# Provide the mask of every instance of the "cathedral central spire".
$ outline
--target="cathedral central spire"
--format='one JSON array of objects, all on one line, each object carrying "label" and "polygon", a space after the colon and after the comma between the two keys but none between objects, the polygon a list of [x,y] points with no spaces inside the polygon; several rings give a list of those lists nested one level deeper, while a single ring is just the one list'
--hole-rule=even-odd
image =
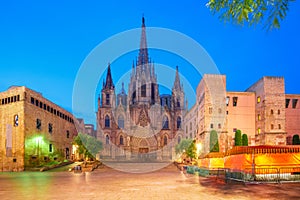
[{"label": "cathedral central spire", "polygon": [[138,60],[138,65],[140,66],[148,63],[148,51],[147,47],[146,34],[145,19],[146,18],[142,17],[142,30],[140,42],[140,46]]}]

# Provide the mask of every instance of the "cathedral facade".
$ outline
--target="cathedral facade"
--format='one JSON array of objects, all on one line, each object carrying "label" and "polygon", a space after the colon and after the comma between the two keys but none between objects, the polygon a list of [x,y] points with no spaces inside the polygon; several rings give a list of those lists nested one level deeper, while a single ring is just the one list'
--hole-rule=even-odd
[{"label": "cathedral facade", "polygon": [[139,55],[134,65],[133,63],[127,94],[124,88],[124,84],[122,84],[122,89],[116,96],[116,91],[112,77],[112,70],[110,64],[108,65],[106,78],[103,84],[101,92],[98,98],[97,121],[97,136],[103,143],[104,148],[101,152],[100,158],[106,160],[156,161],[171,160],[175,153],[174,148],[180,141],[183,137],[184,132],[182,128],[184,114],[186,110],[185,103],[185,96],[183,86],[180,82],[178,68],[177,66],[171,94],[160,94],[154,64],[150,59],[147,46],[145,19],[142,17],[142,22]]}]

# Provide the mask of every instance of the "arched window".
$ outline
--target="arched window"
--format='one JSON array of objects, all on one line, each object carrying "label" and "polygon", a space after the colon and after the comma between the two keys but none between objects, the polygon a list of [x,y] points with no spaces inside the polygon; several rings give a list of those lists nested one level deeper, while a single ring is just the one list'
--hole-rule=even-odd
[{"label": "arched window", "polygon": [[181,141],[181,138],[182,137],[178,136],[178,145]]},{"label": "arched window", "polygon": [[180,107],[180,101],[181,100],[177,99],[177,107]]},{"label": "arched window", "polygon": [[181,128],[181,117],[179,115],[177,118],[177,129]]},{"label": "arched window", "polygon": [[110,136],[106,135],[106,144],[109,144],[109,137]]},{"label": "arched window", "polygon": [[121,135],[119,140],[121,141],[119,141],[120,145],[124,145],[124,140],[122,135]]},{"label": "arched window", "polygon": [[164,145],[167,145],[167,136],[165,134],[164,139]]},{"label": "arched window", "polygon": [[163,123],[162,128],[165,129],[169,129],[169,121],[167,116],[164,116],[163,119]]},{"label": "arched window", "polygon": [[108,115],[106,115],[105,118],[105,127],[110,127],[110,119]]},{"label": "arched window", "polygon": [[146,97],[146,84],[143,84],[141,87],[141,95],[142,97]]},{"label": "arched window", "polygon": [[124,129],[124,119],[123,115],[120,115],[118,118],[118,127]]}]

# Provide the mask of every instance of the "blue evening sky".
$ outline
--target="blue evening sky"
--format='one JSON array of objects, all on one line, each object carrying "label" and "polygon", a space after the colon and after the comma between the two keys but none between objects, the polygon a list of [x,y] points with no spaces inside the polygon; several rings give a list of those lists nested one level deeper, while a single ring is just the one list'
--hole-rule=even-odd
[{"label": "blue evening sky", "polygon": [[[292,2],[286,19],[282,23],[280,29],[268,32],[259,25],[255,27],[240,26],[220,21],[217,15],[212,15],[205,5],[206,1],[195,0],[177,1],[148,0],[142,1],[135,0],[127,1],[85,1],[74,0],[70,1],[0,1],[0,91],[4,91],[12,85],[23,85],[40,92],[48,99],[69,110],[72,108],[72,94],[74,81],[78,70],[86,57],[99,43],[118,33],[141,26],[141,18],[144,13],[147,27],[161,27],[178,31],[192,38],[204,47],[216,64],[220,72],[227,75],[227,91],[243,91],[263,76],[284,76],[285,80],[287,93],[300,93],[300,80],[299,76],[300,56],[299,52],[300,42],[300,1]],[[119,76],[117,68],[122,66],[129,69],[138,52],[129,53],[129,59],[120,59],[124,63],[116,62],[111,64],[114,81]],[[175,63],[170,62],[171,56],[164,52],[155,52],[150,50],[150,56],[155,62],[164,63],[174,67]],[[191,71],[184,71],[184,61],[179,61],[179,70],[186,76],[194,77]],[[190,78],[192,87],[196,87],[201,77]],[[133,41],[139,44],[140,37]],[[174,80],[174,73],[169,77]]]}]

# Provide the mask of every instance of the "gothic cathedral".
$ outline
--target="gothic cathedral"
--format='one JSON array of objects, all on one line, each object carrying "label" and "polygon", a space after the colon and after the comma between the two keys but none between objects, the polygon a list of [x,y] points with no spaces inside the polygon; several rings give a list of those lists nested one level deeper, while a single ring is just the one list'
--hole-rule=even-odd
[{"label": "gothic cathedral", "polygon": [[110,64],[108,66],[106,79],[103,83],[101,94],[98,99],[97,122],[97,136],[103,143],[104,148],[101,152],[100,157],[105,160],[134,161],[170,161],[175,155],[175,145],[179,143],[184,133],[182,128],[183,118],[186,110],[184,90],[179,78],[178,67],[176,67],[175,79],[172,90],[172,94],[159,94],[159,88],[155,71],[154,63],[150,61],[147,46],[145,20],[143,16],[142,21],[142,29],[138,58],[135,65],[133,64],[127,95],[123,84],[120,92],[115,96],[115,87],[113,82]]}]

